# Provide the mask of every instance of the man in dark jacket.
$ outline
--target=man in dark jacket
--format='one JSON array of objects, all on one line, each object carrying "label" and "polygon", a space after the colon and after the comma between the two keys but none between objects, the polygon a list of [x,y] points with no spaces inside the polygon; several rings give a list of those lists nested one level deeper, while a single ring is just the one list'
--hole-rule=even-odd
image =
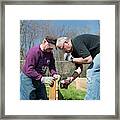
[{"label": "man in dark jacket", "polygon": [[[24,65],[22,70],[20,80],[21,78],[20,91],[20,99],[23,100],[37,100],[41,99],[45,100],[47,99],[47,95],[44,83],[45,83],[46,80],[48,80],[50,85],[54,84],[53,83],[53,79],[57,79],[57,74],[55,66],[55,62],[52,51],[55,45],[56,39],[52,37],[48,36],[43,40],[42,44],[32,47],[28,52],[26,57]],[[52,77],[44,77],[45,73],[47,69],[48,67],[50,71]]]},{"label": "man in dark jacket", "polygon": [[57,41],[56,46],[64,51],[64,52],[68,54],[65,57],[65,59],[76,64],[78,66],[78,70],[77,68],[72,76],[73,77],[69,77],[65,80],[61,82],[63,82],[63,86],[68,86],[75,78],[79,76],[82,70],[82,64],[90,64],[90,65],[87,70],[87,93],[85,97],[86,100],[99,100],[100,98],[100,37],[96,35],[87,34],[83,34],[78,36],[73,39],[66,37],[61,37],[57,39]]}]

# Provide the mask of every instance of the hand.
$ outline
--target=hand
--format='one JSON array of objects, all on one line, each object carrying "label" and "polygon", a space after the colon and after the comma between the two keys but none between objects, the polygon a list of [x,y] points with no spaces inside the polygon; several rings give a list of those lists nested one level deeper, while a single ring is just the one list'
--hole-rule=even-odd
[{"label": "hand", "polygon": [[41,79],[41,83],[45,83],[45,77],[42,77]]},{"label": "hand", "polygon": [[54,80],[58,80],[56,79],[60,78],[60,75],[56,74],[53,75]]},{"label": "hand", "polygon": [[55,79],[52,77],[42,77],[41,79],[41,83],[48,83],[49,84],[51,80]]},{"label": "hand", "polygon": [[60,84],[60,88],[64,88],[67,89],[69,84],[71,83],[73,78],[72,77],[68,77],[67,79],[61,81]]},{"label": "hand", "polygon": [[54,80],[52,80],[49,82],[49,86],[52,87],[53,87],[54,83]]},{"label": "hand", "polygon": [[71,53],[65,53],[64,56],[64,60],[71,62],[73,61],[73,55],[72,57]]},{"label": "hand", "polygon": [[42,84],[43,83],[49,84],[49,86],[53,86],[54,84],[54,78],[52,77],[42,77],[41,80]]}]

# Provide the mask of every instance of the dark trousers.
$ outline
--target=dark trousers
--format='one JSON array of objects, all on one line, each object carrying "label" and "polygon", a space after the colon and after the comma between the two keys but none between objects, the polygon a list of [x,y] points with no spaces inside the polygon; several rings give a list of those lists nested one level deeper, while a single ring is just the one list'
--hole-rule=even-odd
[{"label": "dark trousers", "polygon": [[20,80],[20,99],[23,100],[41,100],[39,99],[43,100],[47,100],[48,98],[47,99],[47,94],[46,89],[44,83],[41,83],[40,79],[39,81],[32,79],[27,76],[22,72],[21,71]]}]

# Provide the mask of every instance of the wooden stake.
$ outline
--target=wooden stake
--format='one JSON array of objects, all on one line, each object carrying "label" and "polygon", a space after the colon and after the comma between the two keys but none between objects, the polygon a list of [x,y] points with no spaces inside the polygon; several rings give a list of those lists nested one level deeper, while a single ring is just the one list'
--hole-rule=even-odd
[{"label": "wooden stake", "polygon": [[58,100],[58,93],[59,87],[58,82],[60,78],[60,75],[57,80],[54,81],[54,84],[51,88],[50,86],[49,93],[49,100]]},{"label": "wooden stake", "polygon": [[54,81],[54,84],[51,88],[50,86],[49,93],[49,100],[55,100],[56,98],[56,81]]}]

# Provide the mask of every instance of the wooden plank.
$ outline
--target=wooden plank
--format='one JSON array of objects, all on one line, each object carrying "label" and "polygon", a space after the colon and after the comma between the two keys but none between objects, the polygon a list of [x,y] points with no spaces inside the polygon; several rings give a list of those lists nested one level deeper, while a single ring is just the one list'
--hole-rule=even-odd
[{"label": "wooden plank", "polygon": [[86,84],[87,78],[76,78],[75,83],[76,81],[76,89],[79,89],[83,91],[86,91],[86,88],[87,84],[86,86],[87,82]]},{"label": "wooden plank", "polygon": [[60,75],[57,80],[54,81],[54,84],[51,88],[50,86],[49,93],[49,100],[58,100],[58,95],[59,85],[58,81],[60,80]]},{"label": "wooden plank", "polygon": [[54,81],[54,84],[51,88],[50,86],[49,93],[49,100],[55,100],[56,98],[56,81]]},{"label": "wooden plank", "polygon": [[58,79],[56,81],[56,100],[58,100],[58,89],[59,91]]}]

